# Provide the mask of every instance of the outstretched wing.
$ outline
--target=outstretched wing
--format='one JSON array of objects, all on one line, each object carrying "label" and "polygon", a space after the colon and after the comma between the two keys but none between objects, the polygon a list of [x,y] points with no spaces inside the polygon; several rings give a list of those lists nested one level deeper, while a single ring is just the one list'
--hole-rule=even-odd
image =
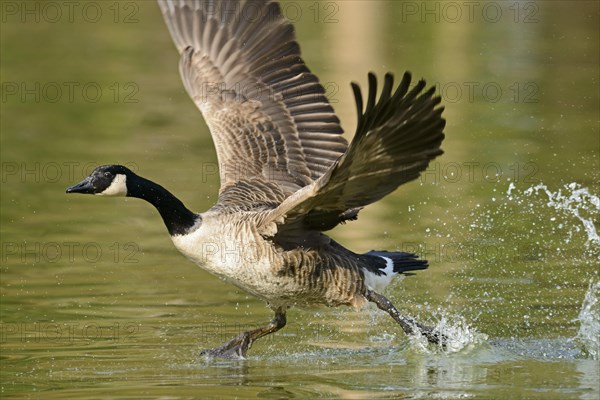
[{"label": "outstretched wing", "polygon": [[363,100],[359,85],[352,83],[358,111],[358,127],[354,138],[345,154],[318,180],[289,197],[276,209],[272,211],[267,221],[274,221],[279,224],[293,225],[301,220],[304,227],[309,229],[328,230],[345,220],[355,218],[360,208],[376,201],[393,191],[400,185],[417,178],[433,159],[442,154],[440,146],[444,137],[443,130],[446,122],[441,116],[444,107],[436,107],[442,99],[434,95],[434,87],[424,92],[425,82],[421,80],[410,90],[411,75],[407,72],[396,90],[392,95],[393,75],[386,74],[382,93],[376,103],[377,81],[372,72],[369,76],[369,93],[366,107],[363,112]]},{"label": "outstretched wing", "polygon": [[213,136],[220,168],[221,192],[241,181],[256,179],[277,183],[287,196],[322,176],[343,153],[347,147],[339,121],[324,94],[324,89],[302,61],[292,25],[283,17],[278,4],[270,1],[229,1],[159,0],[159,4],[172,37],[181,55],[180,71],[186,89],[201,111]]}]

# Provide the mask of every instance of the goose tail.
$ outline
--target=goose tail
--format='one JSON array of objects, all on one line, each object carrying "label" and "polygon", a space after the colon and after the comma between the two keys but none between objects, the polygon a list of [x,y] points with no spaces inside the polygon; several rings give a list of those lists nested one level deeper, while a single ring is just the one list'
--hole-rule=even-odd
[{"label": "goose tail", "polygon": [[374,290],[381,290],[387,286],[395,276],[409,271],[422,270],[427,269],[429,265],[427,260],[418,259],[417,255],[411,253],[403,252],[373,251],[365,253],[368,258],[368,266],[364,267],[365,282],[367,287]]}]

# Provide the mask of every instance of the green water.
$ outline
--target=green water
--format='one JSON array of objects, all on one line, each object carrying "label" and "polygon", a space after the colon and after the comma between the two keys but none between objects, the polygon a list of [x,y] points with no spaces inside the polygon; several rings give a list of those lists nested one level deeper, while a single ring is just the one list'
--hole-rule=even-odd
[{"label": "green water", "polygon": [[[246,361],[207,361],[198,355],[200,349],[221,344],[239,331],[262,325],[272,317],[263,303],[202,271],[176,252],[156,211],[139,200],[66,196],[63,189],[84,177],[97,164],[120,163],[169,188],[193,210],[202,211],[214,204],[219,183],[213,168],[216,158],[206,126],[182,87],[177,71],[178,58],[155,2],[1,2],[1,227],[2,257],[0,296],[1,396],[53,398],[310,398],[483,398],[597,399],[600,394],[598,354],[598,306],[579,318],[584,298],[600,300],[588,284],[598,281],[600,205],[593,205],[600,193],[599,92],[599,5],[596,1],[494,2],[285,2],[285,13],[294,23],[306,62],[324,84],[350,138],[356,120],[349,82],[354,79],[365,85],[367,71],[401,73],[406,69],[438,86],[444,98],[447,122],[445,152],[421,178],[362,211],[359,220],[333,230],[332,236],[355,251],[381,249],[414,251],[430,260],[430,269],[391,284],[386,293],[402,311],[430,324],[445,324],[456,344],[452,352],[431,348],[404,336],[392,320],[373,309],[289,310],[287,328],[255,344]],[[591,327],[591,336],[576,339],[582,326]]]}]

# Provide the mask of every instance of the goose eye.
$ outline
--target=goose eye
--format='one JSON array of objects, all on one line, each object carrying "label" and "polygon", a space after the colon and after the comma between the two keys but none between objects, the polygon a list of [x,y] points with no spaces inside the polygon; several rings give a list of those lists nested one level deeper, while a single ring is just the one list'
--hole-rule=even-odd
[{"label": "goose eye", "polygon": [[108,172],[106,172],[105,171],[104,176],[108,178],[112,177],[112,173]]}]

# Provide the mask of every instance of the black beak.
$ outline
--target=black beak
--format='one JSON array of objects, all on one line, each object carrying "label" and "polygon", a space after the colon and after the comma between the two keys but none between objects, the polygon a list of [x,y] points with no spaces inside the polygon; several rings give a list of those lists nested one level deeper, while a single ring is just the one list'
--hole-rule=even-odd
[{"label": "black beak", "polygon": [[81,182],[75,185],[68,188],[67,187],[66,193],[75,193],[88,194],[92,194],[94,193],[94,189],[91,182],[91,178],[87,177]]}]

